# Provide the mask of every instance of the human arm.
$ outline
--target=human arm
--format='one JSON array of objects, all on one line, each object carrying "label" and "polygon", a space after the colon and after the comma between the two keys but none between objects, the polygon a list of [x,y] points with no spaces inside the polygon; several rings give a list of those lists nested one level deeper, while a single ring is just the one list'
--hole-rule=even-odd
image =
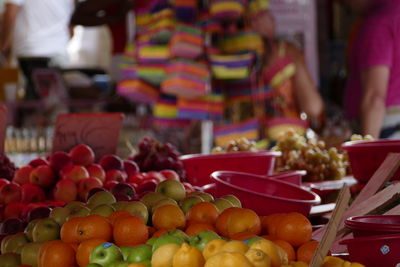
[{"label": "human arm", "polygon": [[379,138],[379,136],[383,123],[385,113],[385,109],[386,97],[390,73],[390,68],[386,66],[375,66],[364,70],[361,76],[363,94],[362,95],[360,115],[361,123],[361,133],[364,135],[370,134],[375,138]]},{"label": "human arm", "polygon": [[[133,8],[132,0],[88,0],[81,2],[77,3],[73,14],[71,18],[71,25],[95,26],[113,24],[118,22],[124,19],[127,12]],[[116,8],[116,12],[112,13],[108,12],[108,8]]]},{"label": "human arm", "polygon": [[6,3],[5,8],[2,21],[3,21],[2,28],[1,32],[2,32],[1,38],[0,41],[0,51],[4,56],[6,58],[10,56],[12,44],[12,39],[15,25],[18,12],[19,12],[20,6],[12,3]]}]

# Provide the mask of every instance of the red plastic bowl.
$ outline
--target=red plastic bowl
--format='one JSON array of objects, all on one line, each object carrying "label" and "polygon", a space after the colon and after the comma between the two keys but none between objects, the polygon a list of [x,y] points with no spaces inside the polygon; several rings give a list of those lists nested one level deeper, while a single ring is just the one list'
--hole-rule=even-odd
[{"label": "red plastic bowl", "polygon": [[400,215],[372,215],[368,216],[359,216],[351,217],[345,220],[345,226],[352,230],[355,237],[362,237],[379,235],[396,234],[400,234]]},{"label": "red plastic bowl", "polygon": [[[342,145],[342,149],[346,150],[349,156],[350,165],[354,176],[357,180],[364,183],[368,181],[382,163],[388,154],[392,152],[400,152],[400,140],[374,140],[372,141],[354,141],[346,142]],[[399,178],[400,174],[400,169],[395,173],[394,177]]]},{"label": "red plastic bowl", "polygon": [[274,168],[275,158],[281,155],[281,152],[263,151],[259,151],[257,152],[236,152],[216,154],[209,154],[205,155],[201,154],[197,154],[185,155],[180,157],[186,171],[188,183],[189,182],[194,185],[201,186],[211,183],[210,174],[219,170],[236,171],[262,175],[271,174]]},{"label": "red plastic bowl", "polygon": [[294,171],[290,171],[273,174],[272,175],[262,176],[263,178],[276,179],[280,181],[282,181],[294,184],[299,186],[302,185],[302,177],[306,175],[307,172],[304,170],[298,170]]},{"label": "red plastic bowl", "polygon": [[350,260],[354,262],[358,262],[368,267],[375,267],[379,266],[386,267],[393,267],[400,266],[400,245],[400,234],[396,234],[392,235],[384,235],[365,237],[356,238],[343,240],[339,243],[347,245]]},{"label": "red plastic bowl", "polygon": [[246,173],[226,171],[218,171],[211,174],[211,178],[216,184],[216,188],[215,193],[217,198],[228,194],[232,194],[238,197],[241,201],[244,208],[252,209],[260,215],[267,215],[275,213],[298,212],[308,216],[312,206],[320,203],[320,197],[316,194],[310,191],[305,190],[300,187],[287,182],[272,179]]}]

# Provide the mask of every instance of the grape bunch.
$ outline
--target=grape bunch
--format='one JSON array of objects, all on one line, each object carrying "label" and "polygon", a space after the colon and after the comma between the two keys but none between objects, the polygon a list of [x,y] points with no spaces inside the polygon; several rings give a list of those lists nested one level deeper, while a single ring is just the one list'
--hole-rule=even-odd
[{"label": "grape bunch", "polygon": [[219,146],[215,147],[212,149],[212,153],[216,154],[217,153],[236,152],[253,152],[257,151],[256,144],[254,141],[251,141],[246,138],[241,138],[239,139],[230,141],[227,146],[223,148]]},{"label": "grape bunch", "polygon": [[356,134],[353,134],[350,139],[352,141],[371,141],[375,139],[370,135],[366,135],[364,136]]},{"label": "grape bunch", "polygon": [[4,178],[11,181],[12,180],[17,169],[13,162],[4,154],[3,154],[1,155],[0,156],[0,178]]},{"label": "grape bunch", "polygon": [[179,158],[180,154],[177,150],[172,144],[168,143],[164,144],[152,138],[148,137],[145,137],[139,142],[138,147],[139,151],[134,155],[130,156],[129,158],[137,163],[139,167],[142,172],[155,171],[159,171],[167,169],[171,169],[178,173],[181,178],[185,178],[185,173],[182,161]]},{"label": "grape bunch", "polygon": [[303,178],[304,181],[309,182],[314,182],[328,180],[338,180],[345,176],[348,165],[347,153],[341,153],[334,147],[328,149],[325,145],[325,142],[314,138],[308,139],[292,131],[288,131],[279,139],[276,145],[272,150],[282,152],[282,156],[276,159],[276,167],[278,171],[299,170],[306,170],[307,174]]}]

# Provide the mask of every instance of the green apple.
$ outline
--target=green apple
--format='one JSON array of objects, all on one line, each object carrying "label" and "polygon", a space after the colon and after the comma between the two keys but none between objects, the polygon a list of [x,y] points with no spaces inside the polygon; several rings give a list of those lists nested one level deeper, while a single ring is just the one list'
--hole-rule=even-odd
[{"label": "green apple", "polygon": [[155,242],[158,238],[159,237],[153,237],[149,239],[148,239],[146,243],[144,244],[147,244],[151,246],[153,246]]},{"label": "green apple", "polygon": [[4,238],[2,241],[1,246],[1,252],[2,254],[11,252],[14,253],[18,253],[18,255],[22,248],[22,246],[29,242],[29,241],[24,233],[20,232],[9,236],[8,238]]},{"label": "green apple", "polygon": [[101,204],[91,209],[90,214],[96,214],[101,215],[107,217],[115,211],[115,209],[112,205],[108,204]]},{"label": "green apple", "polygon": [[21,265],[21,258],[19,254],[13,253],[6,253],[1,255],[0,256],[0,267],[16,267],[20,265]]},{"label": "green apple", "polygon": [[189,237],[186,233],[179,229],[173,229],[175,230],[170,230],[166,233],[164,234],[175,236],[180,238],[186,242],[187,242]]},{"label": "green apple", "polygon": [[130,246],[124,246],[120,247],[120,248],[123,258],[123,260],[126,261],[130,253],[133,251],[134,247]]},{"label": "green apple", "polygon": [[113,263],[109,266],[112,267],[128,267],[129,263],[130,262],[124,261],[118,261]]},{"label": "green apple", "polygon": [[264,240],[264,238],[257,236],[253,236],[255,237],[252,237],[243,241],[244,242],[248,244],[250,246],[254,244],[256,242],[262,240]]},{"label": "green apple", "polygon": [[152,254],[152,247],[151,245],[143,244],[141,245],[135,246],[130,252],[126,260],[131,263],[141,262],[147,260],[151,260]]},{"label": "green apple", "polygon": [[149,210],[151,210],[152,206],[158,202],[160,200],[165,198],[167,197],[159,193],[155,192],[151,192],[146,194],[139,200],[144,203],[148,209]]},{"label": "green apple", "polygon": [[129,201],[131,202],[127,202],[123,208],[123,210],[127,211],[131,214],[135,215],[143,219],[144,223],[147,224],[149,218],[149,214],[148,210],[146,206],[143,202],[139,201]]},{"label": "green apple", "polygon": [[67,221],[71,219],[71,218],[78,217],[84,217],[89,215],[90,213],[90,209],[87,207],[77,207],[68,215],[67,220]]},{"label": "green apple", "polygon": [[185,188],[182,183],[176,180],[165,180],[158,184],[155,191],[173,199],[177,201],[184,199],[186,197],[186,193]]},{"label": "green apple", "polygon": [[146,260],[139,262],[137,262],[143,264],[149,267],[153,266],[151,264],[151,259],[147,260]]},{"label": "green apple", "polygon": [[114,209],[118,211],[119,210],[123,210],[126,204],[130,202],[127,201],[119,201],[111,204],[114,208]]},{"label": "green apple", "polygon": [[34,243],[35,242],[45,242],[47,241],[59,239],[60,235],[60,226],[56,221],[51,218],[44,218],[37,222],[32,231],[32,235]]},{"label": "green apple", "polygon": [[166,199],[162,199],[156,203],[156,204],[152,206],[152,213],[154,213],[157,208],[165,205],[176,205],[176,206],[178,205],[176,201],[174,199],[170,198],[164,198]]},{"label": "green apple", "polygon": [[212,203],[217,207],[220,213],[224,211],[226,209],[232,207],[234,207],[232,203],[228,200],[223,198],[219,198],[211,202]]},{"label": "green apple", "polygon": [[90,255],[90,263],[96,263],[103,266],[109,266],[113,263],[119,261],[123,259],[121,251],[116,245],[112,243],[107,242],[99,245],[94,248]]},{"label": "green apple", "polygon": [[88,199],[87,204],[90,207],[94,207],[103,204],[111,204],[116,202],[116,199],[113,194],[107,191],[99,191],[94,194]]},{"label": "green apple", "polygon": [[67,218],[70,214],[71,213],[71,209],[66,207],[56,207],[54,208],[53,208],[49,215],[49,217],[56,221],[61,227],[64,223],[65,223]]},{"label": "green apple", "polygon": [[26,227],[25,228],[24,232],[26,235],[26,236],[31,243],[33,240],[32,232],[34,227],[36,224],[36,223],[40,221],[40,219],[35,219],[31,221],[30,221]]},{"label": "green apple", "polygon": [[26,243],[25,245],[23,245],[21,252],[21,264],[25,265],[29,265],[33,267],[37,267],[38,265],[37,259],[38,253],[40,248],[43,243],[41,242],[34,242],[30,243]]},{"label": "green apple", "polygon": [[200,196],[192,195],[194,196],[187,197],[179,202],[179,205],[184,213],[186,214],[186,213],[190,208],[196,204],[204,201]]},{"label": "green apple", "polygon": [[64,207],[71,210],[71,211],[79,207],[86,207],[86,204],[82,202],[78,201],[73,201],[69,203],[65,206]]},{"label": "green apple", "polygon": [[238,207],[241,208],[242,206],[241,201],[235,196],[231,194],[227,194],[229,195],[222,196],[221,198],[225,199],[231,202],[234,206],[234,207]]},{"label": "green apple", "polygon": [[214,232],[210,230],[203,230],[205,231],[198,232],[198,233],[194,235],[189,237],[189,244],[192,246],[197,247],[201,252],[210,240],[219,239],[222,238],[217,234]]},{"label": "green apple", "polygon": [[163,245],[171,243],[174,243],[180,245],[185,242],[184,241],[183,239],[179,237],[166,234],[164,234],[156,239],[153,245],[152,249],[153,253],[158,248]]},{"label": "green apple", "polygon": [[200,192],[196,195],[199,196],[205,201],[208,202],[210,202],[214,200],[214,198],[211,194],[203,192]]}]

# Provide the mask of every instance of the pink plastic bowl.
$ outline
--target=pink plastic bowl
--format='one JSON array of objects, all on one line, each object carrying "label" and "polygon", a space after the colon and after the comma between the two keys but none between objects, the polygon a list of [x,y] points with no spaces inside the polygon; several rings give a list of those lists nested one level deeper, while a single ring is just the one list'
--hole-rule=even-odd
[{"label": "pink plastic bowl", "polygon": [[400,262],[400,234],[395,234],[391,235],[381,235],[377,236],[363,237],[351,239],[345,239],[339,243],[347,245],[350,260],[354,262],[358,262],[368,267],[394,267],[399,266]]},{"label": "pink plastic bowl", "polygon": [[216,184],[215,193],[217,198],[228,194],[232,194],[238,197],[241,201],[244,208],[252,209],[260,215],[267,215],[275,213],[295,212],[299,212],[308,217],[312,206],[320,203],[320,197],[316,194],[310,191],[305,190],[300,187],[287,182],[281,181],[276,179],[272,179],[246,173],[226,171],[218,171],[211,174],[211,178]]},{"label": "pink plastic bowl", "polygon": [[355,237],[362,237],[379,235],[396,234],[400,234],[400,215],[372,215],[368,216],[359,216],[351,217],[345,220],[345,226],[352,230]]},{"label": "pink plastic bowl", "polygon": [[263,151],[256,152],[236,152],[216,154],[206,154],[208,155],[197,154],[185,155],[180,158],[184,165],[186,171],[188,182],[197,186],[202,186],[211,183],[210,174],[215,171],[222,170],[245,172],[255,174],[264,175],[271,174],[274,168],[275,158],[281,155],[281,152]]},{"label": "pink plastic bowl", "polygon": [[[363,183],[367,182],[379,167],[390,152],[400,152],[400,140],[375,140],[371,141],[355,141],[345,142],[342,146],[343,149],[346,150],[349,156],[350,165],[353,173],[354,178]],[[399,178],[400,174],[400,169],[395,173],[394,177]]]}]

